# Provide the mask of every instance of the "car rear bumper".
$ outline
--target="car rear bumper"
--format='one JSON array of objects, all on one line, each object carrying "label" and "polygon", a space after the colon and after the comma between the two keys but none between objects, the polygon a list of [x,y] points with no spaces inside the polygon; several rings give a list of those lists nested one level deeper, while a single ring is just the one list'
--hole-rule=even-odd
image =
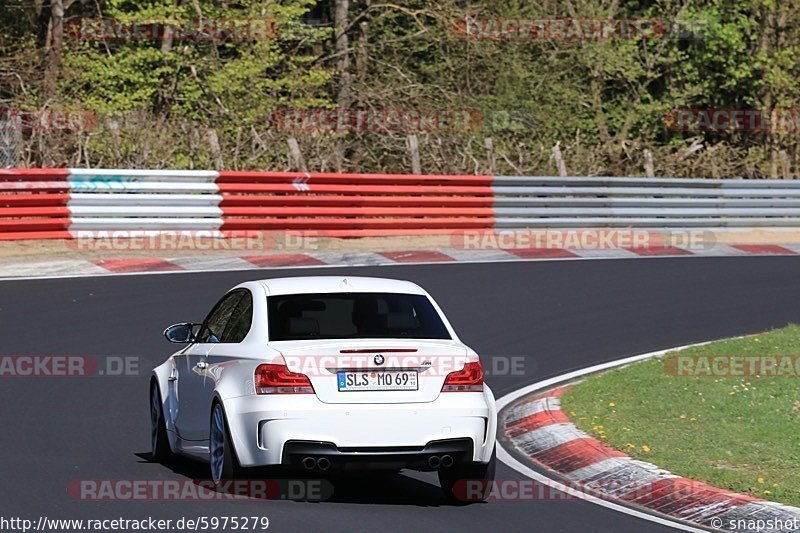
[{"label": "car rear bumper", "polygon": [[332,443],[308,441],[288,441],[283,445],[282,464],[304,469],[321,471],[332,470],[391,469],[410,468],[423,471],[436,470],[440,468],[447,468],[473,461],[473,440],[467,439],[449,439],[429,442],[425,446],[389,447],[347,447],[341,448]]},{"label": "car rear bumper", "polygon": [[429,456],[447,454],[466,462],[488,462],[494,447],[496,427],[494,400],[488,389],[482,393],[443,393],[434,402],[397,404],[325,404],[312,395],[253,395],[227,399],[223,402],[231,436],[240,464],[245,467],[285,464],[301,464],[305,456],[320,457],[324,455],[339,467],[354,468],[361,466],[375,468],[410,468],[427,469]]}]

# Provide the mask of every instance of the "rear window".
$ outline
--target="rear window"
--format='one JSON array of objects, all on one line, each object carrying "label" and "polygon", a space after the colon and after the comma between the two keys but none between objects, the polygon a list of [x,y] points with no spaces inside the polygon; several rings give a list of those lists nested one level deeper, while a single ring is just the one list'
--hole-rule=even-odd
[{"label": "rear window", "polygon": [[384,293],[326,293],[322,294],[300,294],[273,296],[268,297],[269,335],[272,341],[316,339],[384,338],[451,339],[447,329],[429,299],[423,295]]}]

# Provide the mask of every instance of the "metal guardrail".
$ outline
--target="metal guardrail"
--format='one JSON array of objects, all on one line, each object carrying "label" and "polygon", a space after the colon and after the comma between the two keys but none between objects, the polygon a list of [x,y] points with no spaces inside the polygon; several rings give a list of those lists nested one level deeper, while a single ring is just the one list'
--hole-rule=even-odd
[{"label": "metal guardrail", "polygon": [[152,170],[0,169],[0,239],[45,238],[70,238],[77,231],[215,231],[221,235],[244,230],[268,231],[313,230],[322,235],[350,236],[460,232],[469,229],[496,229],[600,227],[694,228],[800,227],[800,181],[775,180],[514,176],[441,176],[270,172],[229,172]]},{"label": "metal guardrail", "polygon": [[495,228],[601,227],[655,227],[710,228],[752,227],[800,227],[800,181],[774,180],[649,178],[629,177],[546,177],[500,176],[494,178]]}]

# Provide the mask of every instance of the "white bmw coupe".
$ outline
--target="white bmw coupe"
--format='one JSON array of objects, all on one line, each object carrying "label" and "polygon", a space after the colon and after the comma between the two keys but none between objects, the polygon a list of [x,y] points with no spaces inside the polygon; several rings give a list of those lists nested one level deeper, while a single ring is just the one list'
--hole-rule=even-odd
[{"label": "white bmw coupe", "polygon": [[[495,399],[483,380],[483,370],[477,354],[460,340],[437,304],[425,290],[411,282],[377,278],[320,276],[271,279],[241,283],[222,297],[202,323],[183,323],[170,326],[164,333],[169,341],[186,345],[153,370],[150,387],[152,457],[161,462],[175,453],[208,462],[213,482],[237,478],[241,467],[284,465],[319,472],[353,469],[437,471],[444,493],[453,498],[457,480],[488,480],[494,479],[496,419]],[[476,499],[484,499],[489,493],[485,490]]]}]

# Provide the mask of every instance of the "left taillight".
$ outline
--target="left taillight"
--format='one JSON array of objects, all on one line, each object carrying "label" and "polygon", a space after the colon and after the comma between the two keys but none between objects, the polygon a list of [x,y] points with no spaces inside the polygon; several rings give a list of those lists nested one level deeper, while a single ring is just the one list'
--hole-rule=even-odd
[{"label": "left taillight", "polygon": [[442,392],[479,392],[483,391],[483,370],[481,362],[467,362],[462,370],[449,373],[446,378],[442,388]]},{"label": "left taillight", "polygon": [[308,377],[305,374],[290,372],[286,366],[274,364],[263,364],[256,367],[254,378],[256,394],[313,394],[314,390]]}]

